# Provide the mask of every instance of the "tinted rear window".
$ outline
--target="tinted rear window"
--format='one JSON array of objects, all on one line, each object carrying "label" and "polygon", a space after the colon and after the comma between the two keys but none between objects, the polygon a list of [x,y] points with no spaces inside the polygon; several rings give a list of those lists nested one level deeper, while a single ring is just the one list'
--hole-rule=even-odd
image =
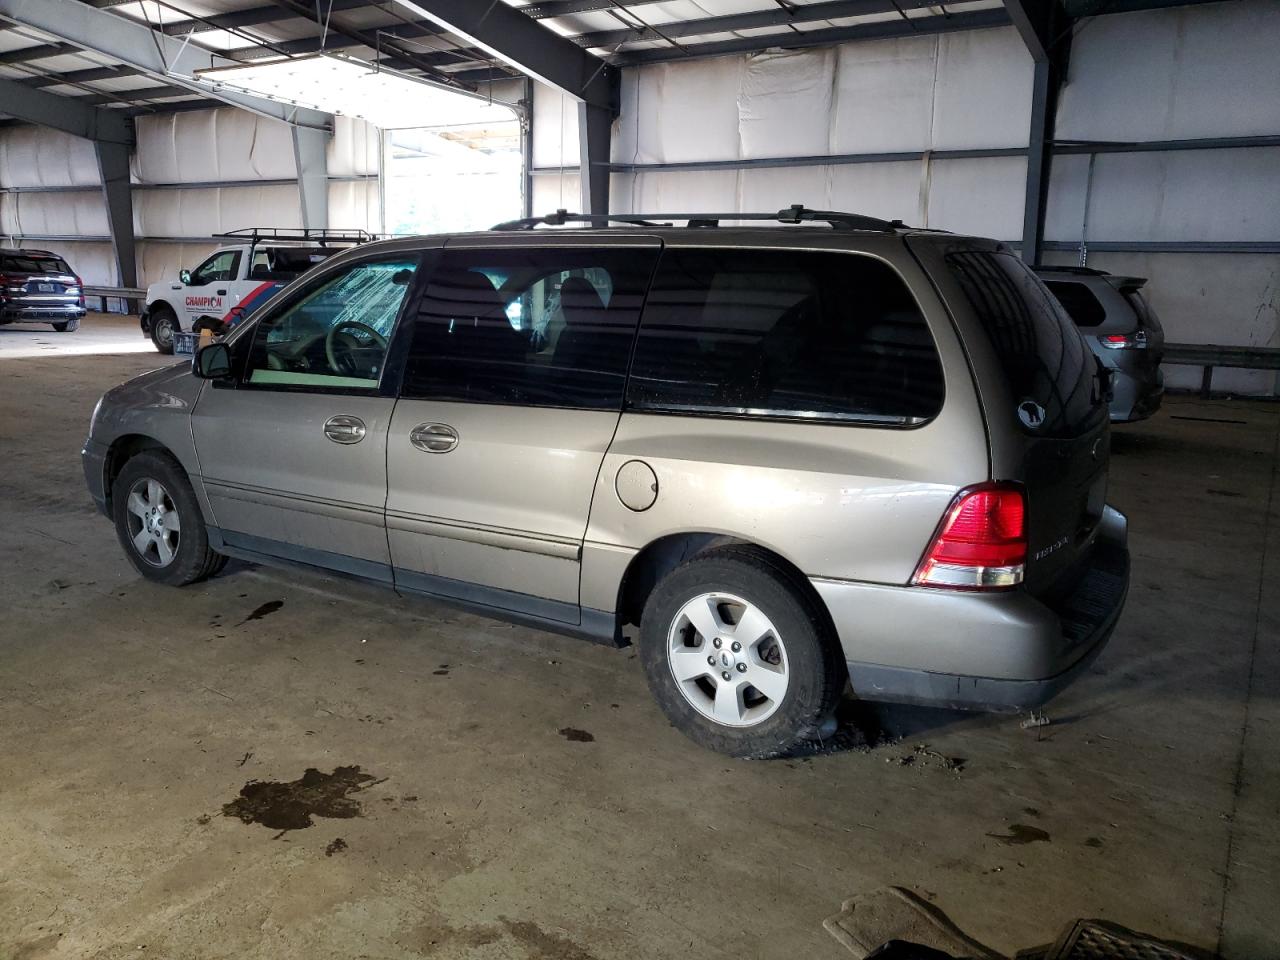
[{"label": "tinted rear window", "polygon": [[906,284],[889,265],[869,257],[850,254],[768,250],[666,250],[644,310],[627,395],[629,407],[678,412],[865,420],[904,424],[924,422],[938,413],[943,399],[943,373],[928,326]]},{"label": "tinted rear window", "polygon": [[1085,284],[1073,281],[1065,281],[1045,280],[1045,284],[1056,297],[1076,325],[1082,327],[1096,327],[1102,323],[1106,315],[1105,309],[1094,294]]},{"label": "tinted rear window", "polygon": [[653,272],[656,248],[451,249],[442,255],[418,308],[402,389],[404,398],[619,411],[622,404],[626,371],[645,290]]},{"label": "tinted rear window", "polygon": [[0,269],[8,272],[21,273],[68,274],[73,274],[69,266],[62,259],[54,257],[29,257],[8,256],[0,258]]},{"label": "tinted rear window", "polygon": [[1061,438],[1077,436],[1094,428],[1106,414],[1096,361],[1086,342],[1059,303],[1025,263],[1008,252],[966,251],[950,254],[946,259],[982,324],[1007,377],[1024,430],[1034,435]]}]

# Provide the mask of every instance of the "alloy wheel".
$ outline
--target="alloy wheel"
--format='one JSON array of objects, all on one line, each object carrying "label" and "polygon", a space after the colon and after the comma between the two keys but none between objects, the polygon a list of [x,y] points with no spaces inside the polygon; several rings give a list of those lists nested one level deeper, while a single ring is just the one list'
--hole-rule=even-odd
[{"label": "alloy wheel", "polygon": [[673,619],[668,635],[668,662],[677,687],[688,702],[703,716],[716,723],[737,727],[753,726],[766,720],[778,709],[789,687],[788,662],[784,644],[772,622],[758,607],[737,596],[720,592],[702,593],[685,602]]},{"label": "alloy wheel", "polygon": [[130,538],[133,548],[142,559],[151,566],[162,568],[173,562],[179,547],[181,531],[178,509],[168,490],[157,480],[144,477],[135,482],[130,489],[126,502],[126,516]]}]

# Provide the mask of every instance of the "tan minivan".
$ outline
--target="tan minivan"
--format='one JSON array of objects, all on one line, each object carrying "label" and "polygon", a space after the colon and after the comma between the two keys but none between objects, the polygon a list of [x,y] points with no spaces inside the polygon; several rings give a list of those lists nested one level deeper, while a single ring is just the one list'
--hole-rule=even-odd
[{"label": "tan minivan", "polygon": [[711,214],[593,219],[560,214],[503,225],[492,232],[383,241],[337,255],[291,284],[226,339],[200,350],[192,364],[152,372],[106,393],[95,411],[83,457],[89,489],[139,572],[177,586],[213,575],[229,555],[265,563],[298,563],[461,604],[483,613],[617,645],[634,635],[653,696],[676,725],[699,743],[737,757],[775,756],[820,733],[841,696],[1013,711],[1045,702],[1101,650],[1121,611],[1129,581],[1125,518],[1105,504],[1108,457],[1107,378],[1071,321],[1030,269],[1000,244],[850,215],[791,208],[776,215]]}]

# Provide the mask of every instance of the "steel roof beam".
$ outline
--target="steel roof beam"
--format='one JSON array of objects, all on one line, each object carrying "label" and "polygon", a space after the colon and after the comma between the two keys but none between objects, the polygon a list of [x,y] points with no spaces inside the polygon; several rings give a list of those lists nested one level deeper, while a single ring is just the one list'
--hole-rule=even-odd
[{"label": "steel roof beam", "polygon": [[[277,4],[205,16],[198,18],[183,19],[166,23],[160,28],[164,33],[174,36],[182,36],[217,30],[229,30],[294,19],[296,15],[281,9]],[[321,8],[327,13],[354,9],[366,6],[369,0],[330,0],[325,0]]]},{"label": "steel roof beam", "polygon": [[[574,42],[585,47],[595,48],[640,41],[660,41],[666,39],[713,34],[740,30],[779,27],[831,19],[852,17],[926,7],[924,0],[900,3],[893,0],[830,0],[799,6],[777,7],[764,10],[661,24],[654,26],[598,31],[571,37]],[[977,0],[949,0],[952,6]],[[786,41],[786,35],[780,33],[776,39]]]},{"label": "steel roof beam", "polygon": [[617,74],[607,63],[518,10],[498,0],[479,2],[475,0],[394,0],[409,12],[432,22],[462,40],[464,44],[481,49],[525,74],[562,91],[577,100],[613,114],[617,112]]},{"label": "steel roof beam", "polygon": [[[396,39],[390,31],[366,30],[349,27],[331,20],[327,31],[345,37],[356,44],[365,46],[375,50],[387,49],[407,65],[419,70],[437,81],[470,87],[450,78],[436,69],[437,64],[430,58],[404,48],[393,42],[389,43],[387,38]],[[272,0],[278,7],[308,21],[312,20],[312,9],[300,0]],[[284,45],[272,43],[269,47],[280,47]],[[318,38],[312,42],[317,44],[322,41]]]},{"label": "steel roof beam", "polygon": [[109,57],[143,73],[264,116],[292,124],[329,129],[331,122],[327,114],[226,90],[216,90],[195,80],[195,71],[202,68],[238,65],[234,61],[178,39],[156,32],[141,22],[113,14],[77,0],[0,0],[0,16],[15,23],[42,31],[80,49]]},{"label": "steel roof beam", "polygon": [[0,78],[0,100],[4,113],[19,120],[47,127],[89,140],[126,145],[134,143],[133,130],[123,114],[79,102],[76,98],[60,96],[27,86],[11,79]]},{"label": "steel roof beam", "polygon": [[836,44],[850,41],[933,34],[1005,26],[1011,22],[1003,9],[985,9],[955,14],[893,20],[800,32],[685,45],[623,52],[609,58],[610,62],[621,67],[643,64],[753,52],[776,47],[798,48]]}]

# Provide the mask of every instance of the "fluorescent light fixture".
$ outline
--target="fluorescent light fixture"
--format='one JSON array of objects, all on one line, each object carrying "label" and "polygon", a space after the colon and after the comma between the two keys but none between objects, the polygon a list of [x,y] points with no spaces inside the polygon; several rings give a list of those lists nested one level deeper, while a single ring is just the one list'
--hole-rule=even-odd
[{"label": "fluorescent light fixture", "polygon": [[361,119],[383,129],[447,126],[508,121],[513,118],[513,109],[507,105],[344,55],[327,53],[195,71],[198,79],[219,88],[226,88],[280,102]]}]

